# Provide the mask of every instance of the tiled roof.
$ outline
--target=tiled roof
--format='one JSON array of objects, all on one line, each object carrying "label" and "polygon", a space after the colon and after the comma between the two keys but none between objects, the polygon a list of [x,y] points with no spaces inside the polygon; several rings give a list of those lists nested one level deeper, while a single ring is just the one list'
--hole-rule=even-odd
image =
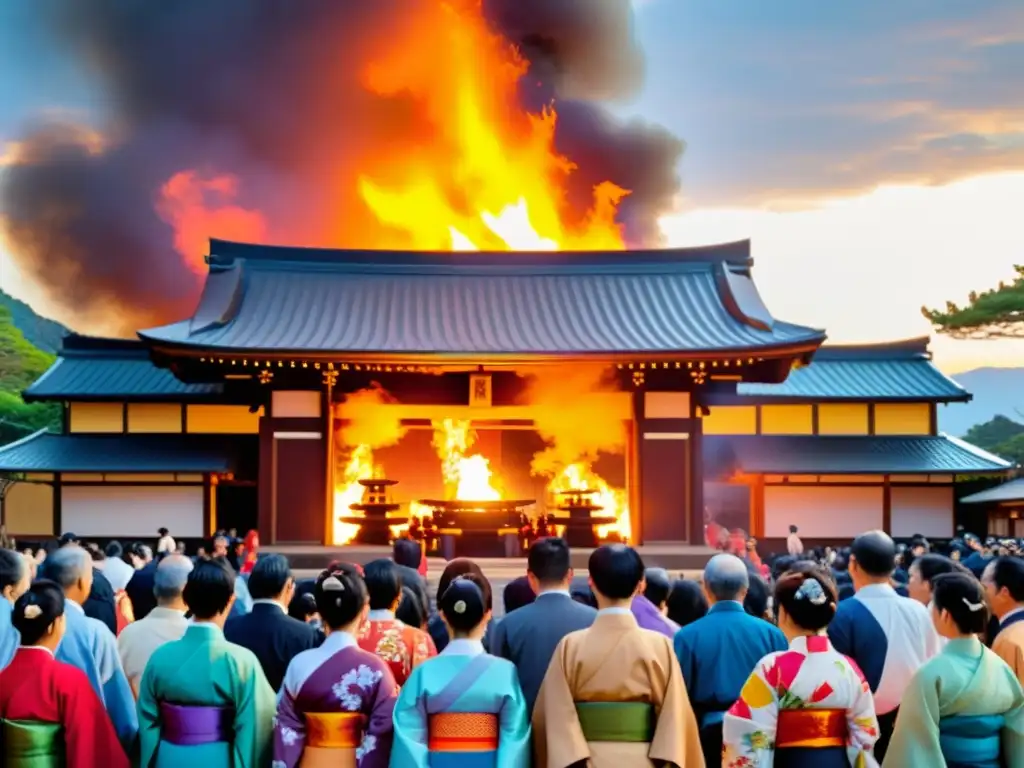
[{"label": "tiled roof", "polygon": [[889,436],[704,436],[703,450],[707,464],[715,475],[729,474],[733,469],[752,473],[795,475],[862,474],[962,474],[1002,472],[1012,467],[1011,463],[955,438],[941,435],[903,437]]},{"label": "tiled roof", "polygon": [[224,351],[308,352],[515,356],[701,353],[733,351],[768,353],[774,348],[812,350],[825,338],[821,331],[774,320],[763,305],[750,276],[749,242],[704,248],[610,253],[548,253],[544,254],[368,252],[266,247],[211,241],[210,271],[201,303],[192,319],[139,333],[142,338],[158,344]]},{"label": "tiled roof", "polygon": [[251,437],[220,438],[203,435],[60,435],[42,431],[0,449],[0,472],[122,472],[127,473],[172,472],[195,473],[236,471],[241,452],[248,443],[254,445],[257,438]]},{"label": "tiled roof", "polygon": [[810,364],[793,370],[784,382],[776,384],[741,383],[736,387],[739,395],[760,399],[819,400],[924,401],[949,402],[971,400],[971,395],[932,365],[927,347],[929,339],[923,338],[888,344],[861,346],[825,346],[820,349]]},{"label": "tiled roof", "polygon": [[978,492],[962,498],[961,502],[970,504],[985,503],[992,503],[1024,501],[1024,478],[1019,478],[983,491]]},{"label": "tiled roof", "polygon": [[53,399],[112,399],[131,398],[135,400],[183,399],[218,394],[223,390],[220,384],[184,384],[170,370],[158,368],[151,362],[147,348],[141,342],[73,336],[67,336],[54,364],[23,393],[27,401]]}]

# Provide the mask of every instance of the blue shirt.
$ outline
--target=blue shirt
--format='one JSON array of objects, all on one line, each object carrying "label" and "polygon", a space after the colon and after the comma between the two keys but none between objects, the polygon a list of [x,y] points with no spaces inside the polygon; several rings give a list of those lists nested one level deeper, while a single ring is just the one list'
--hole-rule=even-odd
[{"label": "blue shirt", "polygon": [[713,605],[706,616],[682,628],[675,635],[674,646],[689,696],[701,727],[721,722],[725,712],[737,699],[749,676],[761,659],[770,653],[788,650],[788,642],[780,630],[765,620],[747,614],[740,602],[724,601]]},{"label": "blue shirt", "polygon": [[20,642],[20,636],[17,630],[13,627],[11,619],[13,610],[11,603],[4,598],[0,597],[0,670],[4,669],[11,661]]}]

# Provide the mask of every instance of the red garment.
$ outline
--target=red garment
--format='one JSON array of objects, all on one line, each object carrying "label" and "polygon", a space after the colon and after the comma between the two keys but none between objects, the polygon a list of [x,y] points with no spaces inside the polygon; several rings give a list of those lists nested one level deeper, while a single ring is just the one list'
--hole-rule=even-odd
[{"label": "red garment", "polygon": [[127,596],[126,592],[123,590],[115,594],[115,600],[117,631],[117,635],[120,635],[124,628],[134,621],[133,607],[130,600]]},{"label": "red garment", "polygon": [[73,666],[59,661],[45,648],[19,648],[10,664],[0,672],[0,718],[59,724],[63,726],[68,768],[90,768],[97,765],[97,759],[106,768],[129,768],[129,763],[106,711],[84,672]]},{"label": "red garment", "polygon": [[250,574],[257,560],[257,556],[259,545],[258,531],[250,530],[246,535],[243,546],[243,562],[240,569],[242,574]]},{"label": "red garment", "polygon": [[412,669],[428,659],[437,655],[436,648],[430,636],[424,631],[407,625],[396,619],[381,619],[365,622],[359,633],[358,644],[363,650],[375,654],[389,666],[399,686],[403,685],[411,673]]}]

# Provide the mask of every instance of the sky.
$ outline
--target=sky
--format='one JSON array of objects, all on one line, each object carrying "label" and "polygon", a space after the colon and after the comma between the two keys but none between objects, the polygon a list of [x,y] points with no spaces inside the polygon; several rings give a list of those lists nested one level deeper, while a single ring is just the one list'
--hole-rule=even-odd
[{"label": "sky", "polygon": [[[776,317],[825,328],[834,342],[875,341],[928,334],[921,305],[939,306],[1012,277],[1012,264],[1024,262],[1024,4],[1019,0],[859,0],[852,2],[797,0],[636,0],[636,33],[647,51],[647,84],[637,100],[614,106],[618,113],[665,124],[688,143],[680,168],[684,194],[662,223],[668,244],[687,245],[751,237],[756,281]],[[78,108],[85,86],[73,68],[33,47],[31,29],[0,46],[0,143],[39,112]],[[1024,365],[1024,341],[956,341],[939,337],[932,343],[937,363],[950,373],[985,365]],[[31,299],[31,286],[20,285],[0,252],[0,285]],[[17,4],[0,5],[0,28],[13,22]]]}]

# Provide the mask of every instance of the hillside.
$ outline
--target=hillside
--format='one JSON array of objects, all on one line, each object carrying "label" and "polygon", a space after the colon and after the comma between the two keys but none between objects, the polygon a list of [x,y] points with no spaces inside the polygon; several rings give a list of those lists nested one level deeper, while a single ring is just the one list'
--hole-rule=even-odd
[{"label": "hillside", "polygon": [[11,296],[0,289],[0,307],[5,307],[9,312],[14,326],[21,331],[26,341],[38,349],[51,354],[56,353],[61,345],[61,339],[69,332],[66,328],[57,322],[42,317],[36,314],[29,305]]},{"label": "hillside", "polygon": [[33,346],[14,323],[13,314],[7,306],[0,305],[0,445],[13,441],[44,427],[55,428],[59,426],[60,406],[52,403],[27,405],[21,399],[20,392],[42,374],[53,362],[54,356]]},{"label": "hillside", "polygon": [[970,403],[941,406],[938,411],[939,428],[944,432],[957,436],[964,436],[972,426],[988,422],[996,416],[1002,415],[1019,422],[1024,422],[1024,368],[997,368],[985,367],[952,376],[956,381],[975,396]]}]

